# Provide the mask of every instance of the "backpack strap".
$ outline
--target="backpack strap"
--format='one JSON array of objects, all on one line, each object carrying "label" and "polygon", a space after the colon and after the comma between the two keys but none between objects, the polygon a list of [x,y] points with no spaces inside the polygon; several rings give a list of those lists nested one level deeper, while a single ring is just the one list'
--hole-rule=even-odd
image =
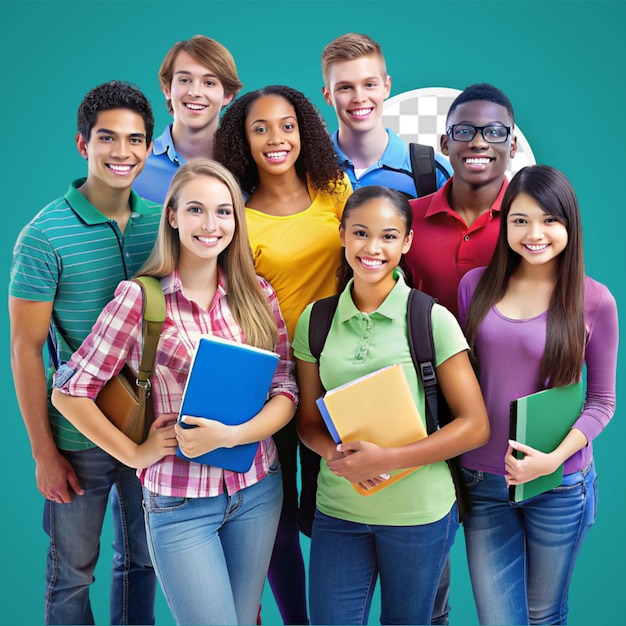
[{"label": "backpack strap", "polygon": [[165,301],[160,280],[146,275],[131,279],[141,286],[143,298],[143,322],[142,326],[143,338],[143,347],[139,371],[136,382],[138,388],[145,389],[148,394],[150,390],[150,377],[154,368],[157,347],[161,331],[165,318]]},{"label": "backpack strap", "polygon": [[338,303],[339,295],[335,295],[319,300],[313,303],[310,316],[308,336],[309,340],[309,349],[313,357],[318,361],[327,338]]},{"label": "backpack strap", "polygon": [[409,153],[412,171],[417,193],[417,197],[421,197],[428,195],[437,191],[437,172],[440,172],[447,179],[451,176],[444,166],[435,159],[435,154],[434,150],[431,146],[417,143],[409,143]]},{"label": "backpack strap", "polygon": [[439,429],[438,410],[438,384],[435,367],[435,360],[434,341],[432,332],[431,313],[433,305],[437,300],[416,289],[412,289],[409,296],[408,305],[408,323],[409,345],[414,366],[421,378],[426,398],[426,414],[427,430],[429,435]]},{"label": "backpack strap", "polygon": [[[451,416],[438,384],[435,365],[435,351],[431,315],[433,305],[438,301],[416,289],[412,289],[409,298],[407,315],[408,321],[409,344],[412,358],[415,367],[423,383],[426,399],[425,405],[427,429],[429,435],[451,420]],[[471,510],[471,500],[463,476],[459,456],[447,460],[448,467],[454,484],[460,522],[465,521]]]}]

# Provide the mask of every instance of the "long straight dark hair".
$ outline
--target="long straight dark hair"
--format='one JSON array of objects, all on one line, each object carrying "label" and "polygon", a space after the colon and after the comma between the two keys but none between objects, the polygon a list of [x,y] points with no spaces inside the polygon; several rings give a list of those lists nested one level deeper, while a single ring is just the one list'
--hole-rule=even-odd
[{"label": "long straight dark hair", "polygon": [[475,348],[476,335],[481,322],[489,310],[504,297],[511,276],[519,265],[522,257],[511,249],[507,240],[507,220],[513,200],[522,193],[531,197],[545,212],[565,225],[569,242],[559,257],[558,276],[548,309],[545,349],[541,366],[541,375],[546,387],[554,387],[572,383],[580,378],[584,356],[585,334],[584,307],[584,284],[585,278],[580,213],[575,192],[566,177],[557,169],[544,165],[536,165],[523,168],[514,176],[505,193],[501,208],[499,236],[493,258],[481,276],[468,311],[465,332],[471,349],[476,358],[481,359]]}]

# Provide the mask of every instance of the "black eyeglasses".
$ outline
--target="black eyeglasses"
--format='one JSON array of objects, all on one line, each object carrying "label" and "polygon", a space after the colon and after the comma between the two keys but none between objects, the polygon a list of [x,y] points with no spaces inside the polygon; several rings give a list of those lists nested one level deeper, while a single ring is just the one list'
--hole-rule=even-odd
[{"label": "black eyeglasses", "polygon": [[461,142],[469,142],[473,140],[477,132],[480,131],[484,140],[489,143],[502,143],[506,142],[510,134],[511,128],[507,126],[499,125],[492,125],[481,127],[474,126],[469,124],[453,124],[447,129],[447,133],[453,140]]}]

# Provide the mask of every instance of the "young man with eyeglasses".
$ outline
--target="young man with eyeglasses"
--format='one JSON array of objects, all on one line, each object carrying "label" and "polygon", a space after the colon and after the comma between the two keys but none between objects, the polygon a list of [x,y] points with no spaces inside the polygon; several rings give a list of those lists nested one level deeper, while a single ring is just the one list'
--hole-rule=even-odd
[{"label": "young man with eyeglasses", "polygon": [[412,280],[413,286],[436,298],[458,317],[457,294],[458,285],[463,275],[472,268],[487,265],[493,253],[498,235],[500,206],[508,182],[505,175],[509,161],[516,153],[516,138],[514,132],[514,114],[512,104],[502,91],[490,84],[473,84],[460,93],[450,107],[446,121],[447,133],[441,137],[441,151],[449,160],[454,173],[444,186],[435,193],[412,201],[414,238],[411,248],[404,258],[404,265]]}]

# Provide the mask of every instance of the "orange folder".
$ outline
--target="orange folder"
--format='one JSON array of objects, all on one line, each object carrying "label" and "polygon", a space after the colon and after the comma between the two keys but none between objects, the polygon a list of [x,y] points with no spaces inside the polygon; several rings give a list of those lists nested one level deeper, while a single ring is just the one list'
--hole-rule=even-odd
[{"label": "orange folder", "polygon": [[[329,391],[321,398],[317,399],[317,405],[331,435],[337,443],[361,440],[371,442],[383,447],[396,447],[417,441],[427,436],[423,422],[416,406],[402,366],[398,363],[373,372]],[[390,478],[367,490],[358,484],[353,484],[354,488],[363,495],[371,495],[406,476],[419,468],[415,467],[392,472]]]}]

